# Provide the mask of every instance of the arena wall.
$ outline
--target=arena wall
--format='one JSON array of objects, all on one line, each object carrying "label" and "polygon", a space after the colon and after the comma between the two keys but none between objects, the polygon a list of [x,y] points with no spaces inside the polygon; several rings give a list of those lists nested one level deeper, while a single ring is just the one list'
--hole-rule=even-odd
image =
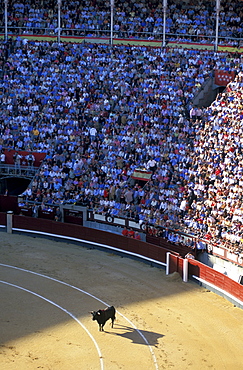
[{"label": "arena wall", "polygon": [[[172,252],[168,249],[160,246],[114,234],[105,231],[88,228],[75,224],[58,222],[46,219],[39,219],[21,215],[15,215],[11,212],[6,215],[6,213],[0,213],[0,224],[2,229],[10,233],[14,232],[25,233],[36,236],[54,238],[58,240],[62,239],[74,243],[91,248],[95,248],[109,251],[123,256],[124,255],[135,259],[139,259],[152,265],[165,268],[168,273],[178,272],[185,282],[183,270],[184,266],[184,259],[180,257],[178,253]],[[189,277],[200,283],[200,284],[232,301],[236,305],[243,308],[243,285],[234,281],[227,276],[196,260],[188,258],[188,273]],[[12,218],[10,229],[8,224],[9,216]]]}]

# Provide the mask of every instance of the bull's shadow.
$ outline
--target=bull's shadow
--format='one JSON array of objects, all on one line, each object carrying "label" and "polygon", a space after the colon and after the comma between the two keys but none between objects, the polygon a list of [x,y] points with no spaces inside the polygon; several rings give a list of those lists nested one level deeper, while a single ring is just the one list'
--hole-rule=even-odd
[{"label": "bull's shadow", "polygon": [[[147,345],[146,340],[147,340],[149,344],[149,345],[157,347],[158,343],[158,339],[164,337],[164,335],[159,333],[157,333],[150,331],[136,329],[125,325],[115,324],[113,330],[106,333],[126,338],[131,340],[133,342],[131,343],[142,344]],[[116,329],[120,329],[125,332],[122,333],[118,333],[114,331]],[[145,337],[146,339],[145,341],[144,339]]]}]

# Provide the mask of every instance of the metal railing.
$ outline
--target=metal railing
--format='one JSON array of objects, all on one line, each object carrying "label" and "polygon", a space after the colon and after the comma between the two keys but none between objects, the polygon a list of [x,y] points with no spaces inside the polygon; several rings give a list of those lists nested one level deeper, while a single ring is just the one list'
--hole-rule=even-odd
[{"label": "metal railing", "polygon": [[0,176],[1,178],[6,177],[22,177],[32,179],[36,174],[39,170],[39,167],[20,166],[16,165],[6,164],[0,164]]}]

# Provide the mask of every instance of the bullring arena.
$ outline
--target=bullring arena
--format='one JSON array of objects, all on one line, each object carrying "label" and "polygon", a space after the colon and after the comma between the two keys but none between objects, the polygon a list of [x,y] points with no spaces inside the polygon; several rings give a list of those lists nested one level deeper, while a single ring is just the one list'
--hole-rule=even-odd
[{"label": "bullring arena", "polygon": [[[1,342],[0,353],[1,369],[24,369],[83,369],[88,370],[105,369],[109,370],[122,369],[150,369],[243,369],[243,311],[219,296],[200,287],[191,281],[185,284],[177,274],[166,276],[165,271],[134,260],[94,249],[71,244],[67,242],[57,242],[46,239],[2,232],[1,237],[0,291],[1,295]],[[105,332],[99,332],[97,322],[91,320],[90,311],[108,306],[113,304],[117,309],[115,325],[112,330],[109,320],[105,326]]]}]

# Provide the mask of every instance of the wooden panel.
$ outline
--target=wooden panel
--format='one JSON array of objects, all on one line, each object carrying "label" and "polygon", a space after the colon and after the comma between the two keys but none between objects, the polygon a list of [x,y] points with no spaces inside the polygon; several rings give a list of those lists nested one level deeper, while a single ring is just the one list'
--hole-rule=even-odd
[{"label": "wooden panel", "polygon": [[188,259],[188,270],[189,276],[196,275],[194,276],[200,277],[200,262],[196,260],[190,259]]},{"label": "wooden panel", "polygon": [[17,197],[15,196],[8,196],[0,195],[0,210],[1,212],[14,211],[12,212],[16,213],[18,208],[18,204]]},{"label": "wooden panel", "polygon": [[174,255],[170,255],[169,273],[171,274],[172,273],[177,272],[178,261],[178,257]]},{"label": "wooden panel", "polygon": [[0,213],[0,224],[2,225],[6,225],[7,221],[7,217],[5,211],[4,213]]},{"label": "wooden panel", "polygon": [[177,271],[180,275],[182,278],[183,274],[183,263],[184,259],[180,257],[177,257]]},{"label": "wooden panel", "polygon": [[32,207],[26,207],[22,206],[24,207],[18,207],[17,214],[21,214],[25,216],[29,216],[32,217]]},{"label": "wooden panel", "polygon": [[83,213],[82,211],[78,211],[74,210],[64,209],[64,222],[66,222],[74,224],[83,225]]}]

